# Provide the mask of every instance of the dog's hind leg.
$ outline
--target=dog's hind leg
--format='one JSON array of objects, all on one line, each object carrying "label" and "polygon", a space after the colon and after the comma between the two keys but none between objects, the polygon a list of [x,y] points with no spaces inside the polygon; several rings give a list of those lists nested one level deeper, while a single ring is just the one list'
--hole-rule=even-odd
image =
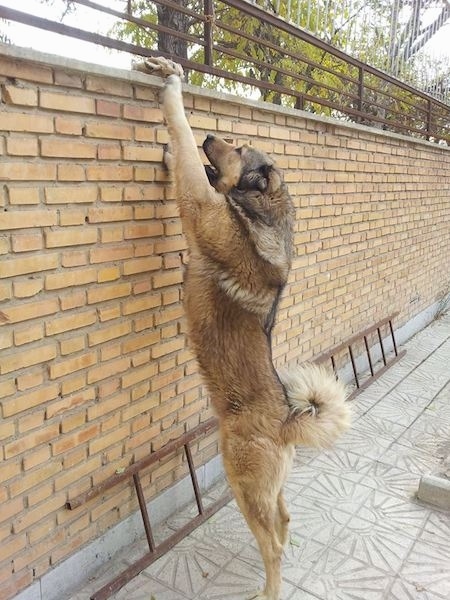
[{"label": "dog's hind leg", "polygon": [[290,520],[290,516],[285,502],[282,489],[280,491],[277,500],[277,509],[275,525],[279,540],[282,546],[286,544],[288,536],[288,529]]},{"label": "dog's hind leg", "polygon": [[[266,582],[264,590],[253,598],[260,600],[279,600],[281,584],[281,567],[282,545],[279,540],[276,528],[276,522],[278,510],[277,499],[270,500],[264,497],[264,493],[259,490],[252,489],[249,495],[234,491],[238,505],[256,539],[264,564],[266,576]],[[258,498],[255,504],[255,497]]]}]

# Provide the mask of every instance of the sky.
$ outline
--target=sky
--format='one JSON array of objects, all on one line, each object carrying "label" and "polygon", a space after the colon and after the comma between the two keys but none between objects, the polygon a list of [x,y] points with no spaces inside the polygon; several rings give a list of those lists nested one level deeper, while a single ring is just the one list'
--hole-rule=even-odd
[{"label": "sky", "polygon": [[[94,63],[129,69],[132,57],[128,54],[108,50],[97,44],[93,44],[12,22],[7,24],[0,23],[0,31],[4,32],[15,45],[34,48],[41,51]],[[76,12],[65,17],[64,23],[70,25],[95,32],[107,34],[115,22],[116,18],[77,4]],[[65,4],[62,0],[52,0],[48,3],[43,3],[39,0],[0,0],[0,5],[36,15],[52,20],[58,20],[63,12]],[[447,57],[450,62],[450,23],[446,24],[432,39],[426,46],[427,54],[438,58]],[[126,5],[126,0],[96,0],[96,2],[123,11]],[[429,18],[434,17],[430,12]]]},{"label": "sky", "polygon": [[[130,68],[132,57],[127,53],[111,51],[97,44],[93,44],[47,31],[13,22],[6,24],[0,23],[0,31],[6,34],[13,44],[23,47],[31,48],[49,53],[93,63],[102,64],[119,68]],[[116,18],[80,5],[77,5],[76,13],[67,15],[64,19],[65,24],[98,33],[107,34],[117,20]],[[37,0],[0,0],[0,5],[51,20],[59,20],[65,3],[60,0],[52,0],[51,4],[43,3]],[[98,4],[102,3],[123,12],[125,5],[124,0],[95,0]]]}]

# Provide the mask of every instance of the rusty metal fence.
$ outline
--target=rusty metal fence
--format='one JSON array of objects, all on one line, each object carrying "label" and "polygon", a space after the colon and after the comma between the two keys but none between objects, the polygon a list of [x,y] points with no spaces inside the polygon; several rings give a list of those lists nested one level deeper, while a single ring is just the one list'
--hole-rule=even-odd
[{"label": "rusty metal fence", "polygon": [[354,58],[303,30],[252,3],[241,0],[165,0],[141,2],[126,0],[102,4],[88,0],[71,0],[71,6],[81,5],[96,13],[117,19],[117,24],[106,35],[84,28],[71,26],[59,21],[47,19],[3,6],[0,1],[0,18],[21,23],[100,45],[112,49],[143,57],[162,55],[177,60],[186,70],[192,83],[226,90],[290,107],[450,145],[450,106],[377,69]]}]

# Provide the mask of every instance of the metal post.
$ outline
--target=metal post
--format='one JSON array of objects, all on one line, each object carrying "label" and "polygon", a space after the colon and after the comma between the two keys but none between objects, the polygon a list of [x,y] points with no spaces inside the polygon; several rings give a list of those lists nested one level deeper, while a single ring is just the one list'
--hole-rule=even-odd
[{"label": "metal post", "polygon": [[213,66],[213,34],[214,12],[214,7],[213,0],[204,0],[204,13],[205,17],[204,28],[205,53],[204,58],[204,62],[206,65]]}]

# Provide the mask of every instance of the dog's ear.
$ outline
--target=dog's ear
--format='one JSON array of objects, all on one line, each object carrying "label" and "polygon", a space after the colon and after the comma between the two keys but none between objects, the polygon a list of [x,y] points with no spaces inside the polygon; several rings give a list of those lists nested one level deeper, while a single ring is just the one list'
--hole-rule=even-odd
[{"label": "dog's ear", "polygon": [[244,172],[239,181],[237,187],[240,190],[256,190],[261,192],[265,192],[267,190],[271,167],[270,165],[262,165],[259,169],[246,172]]},{"label": "dog's ear", "polygon": [[274,166],[270,168],[270,172],[268,178],[268,187],[270,192],[273,193],[279,190],[279,188],[283,185],[283,181],[282,172]]},{"label": "dog's ear", "polygon": [[259,222],[269,227],[273,226],[273,221],[270,212],[266,211],[260,204],[262,196],[258,190],[243,190],[234,186],[226,196],[232,207],[237,208],[242,216],[243,215],[252,222]]}]

